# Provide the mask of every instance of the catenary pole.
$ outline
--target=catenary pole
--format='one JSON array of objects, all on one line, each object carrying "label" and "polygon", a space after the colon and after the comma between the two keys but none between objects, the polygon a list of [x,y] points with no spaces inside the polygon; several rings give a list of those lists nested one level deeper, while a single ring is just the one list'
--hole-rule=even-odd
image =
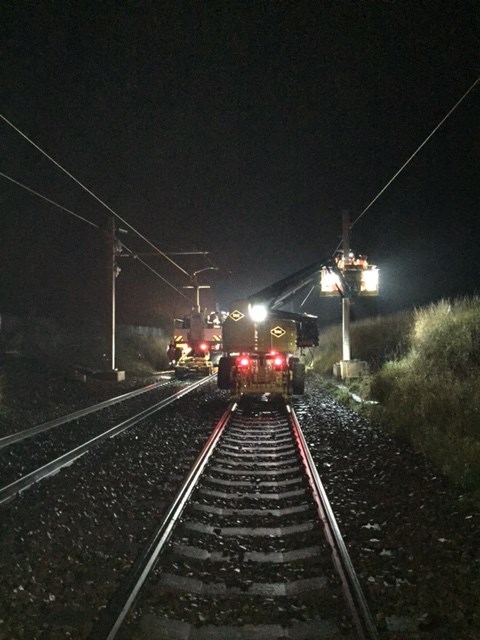
[{"label": "catenary pole", "polygon": [[[348,291],[345,290],[342,300],[342,330],[343,360],[348,362],[351,358],[350,347],[350,300]],[[349,212],[344,210],[342,213],[342,231],[343,253],[344,268],[349,258],[350,248],[350,223]]]},{"label": "catenary pole", "polygon": [[109,248],[110,256],[109,265],[111,284],[111,312],[110,331],[111,353],[111,370],[115,372],[115,353],[116,331],[116,285],[117,267],[116,263],[117,253],[115,230],[115,219],[112,215],[109,219]]}]

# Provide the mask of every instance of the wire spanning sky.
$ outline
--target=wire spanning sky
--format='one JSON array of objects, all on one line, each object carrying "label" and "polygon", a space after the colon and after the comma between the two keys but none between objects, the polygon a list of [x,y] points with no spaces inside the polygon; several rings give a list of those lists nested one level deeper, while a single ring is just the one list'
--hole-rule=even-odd
[{"label": "wire spanning sky", "polygon": [[[290,2],[128,3],[124,6],[10,2],[2,3],[1,112],[119,214],[164,251],[210,251],[208,258],[222,270],[201,273],[202,281],[213,286],[204,303],[226,306],[232,299],[250,294],[334,251],[341,233],[341,210],[348,209],[355,220],[480,74],[480,13],[476,2]],[[353,228],[350,245],[382,269],[382,295],[368,311],[386,312],[476,291],[479,244],[480,89],[478,85]],[[99,285],[104,268],[99,232],[5,180],[1,180],[0,311],[51,314],[63,318],[91,317],[106,294]],[[1,171],[102,227],[109,213],[4,124],[0,123]],[[185,302],[133,259],[121,257],[117,304],[119,321],[142,322],[179,313]],[[179,287],[188,284],[184,275],[159,257],[141,256]],[[313,292],[304,309],[327,317],[338,302],[322,300]],[[189,273],[212,264],[199,255],[174,257]],[[149,253],[151,248],[128,235],[133,251]]]}]

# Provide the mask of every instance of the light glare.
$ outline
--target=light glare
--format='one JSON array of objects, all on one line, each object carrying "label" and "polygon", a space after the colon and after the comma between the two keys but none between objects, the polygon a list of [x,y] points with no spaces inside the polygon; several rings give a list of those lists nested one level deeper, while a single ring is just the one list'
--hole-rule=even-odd
[{"label": "light glare", "polygon": [[268,314],[267,308],[263,305],[260,304],[250,305],[249,312],[251,317],[254,322],[263,322],[266,318]]},{"label": "light glare", "polygon": [[370,269],[362,272],[362,290],[369,292],[378,292],[379,276],[379,271],[373,267]]}]

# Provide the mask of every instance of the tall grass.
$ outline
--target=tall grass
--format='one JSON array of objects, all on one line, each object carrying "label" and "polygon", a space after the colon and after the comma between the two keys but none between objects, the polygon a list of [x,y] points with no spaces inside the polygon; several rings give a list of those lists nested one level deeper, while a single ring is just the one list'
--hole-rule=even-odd
[{"label": "tall grass", "polygon": [[370,395],[381,403],[374,411],[388,429],[411,440],[417,449],[423,451],[440,468],[457,482],[472,488],[480,490],[480,299],[475,297],[441,302],[415,311],[409,338],[409,351],[404,357],[386,363],[371,380]]},{"label": "tall grass", "polygon": [[314,371],[323,374],[332,373],[333,364],[341,359],[342,349],[342,339],[341,328],[334,325],[323,330],[319,336],[319,345],[313,349],[313,354],[312,367]]},{"label": "tall grass", "polygon": [[[480,492],[480,297],[444,300],[413,312],[355,322],[351,326],[352,357],[368,361],[371,375],[361,383],[361,388],[366,397],[379,401],[378,405],[363,408],[391,432],[409,440],[435,463],[437,467],[458,483]],[[331,373],[333,363],[341,359],[341,327],[332,327],[322,332],[319,346],[316,350],[313,369],[321,373]]]},{"label": "tall grass", "polygon": [[[412,323],[412,314],[407,312],[401,312],[387,316],[381,316],[366,319],[352,323],[350,329],[351,354],[353,358],[367,361],[371,371],[376,371],[388,360],[400,357],[408,350],[408,338]],[[342,328],[337,325],[327,328],[321,332],[319,338],[319,345],[314,349],[313,369],[320,373],[332,373],[333,364],[342,360]]]}]

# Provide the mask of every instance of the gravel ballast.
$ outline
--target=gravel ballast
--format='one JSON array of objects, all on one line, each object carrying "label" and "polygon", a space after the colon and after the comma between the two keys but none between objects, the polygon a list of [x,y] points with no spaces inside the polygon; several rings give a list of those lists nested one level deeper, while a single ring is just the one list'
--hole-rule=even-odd
[{"label": "gravel ballast", "polygon": [[[228,394],[218,391],[213,382],[114,440],[1,507],[0,542],[0,640],[86,638],[92,625],[175,494],[182,479],[199,452],[214,423],[228,405]],[[314,380],[307,380],[307,395],[296,406],[299,419],[341,528],[382,638],[440,640],[480,638],[479,597],[480,591],[479,512],[467,498],[405,444],[399,443],[331,398]],[[10,411],[9,420],[22,422],[20,406],[15,415]],[[41,390],[33,394],[38,409]],[[45,416],[53,418],[50,400]],[[23,403],[25,412],[32,412],[25,397]],[[63,396],[62,413],[68,400]]]},{"label": "gravel ballast", "polygon": [[472,640],[480,639],[480,548],[480,514],[478,506],[442,476],[419,454],[406,444],[397,441],[334,400],[311,380],[305,402],[297,408],[304,433],[344,536],[379,629],[389,637],[413,639],[449,640],[457,639]]}]

